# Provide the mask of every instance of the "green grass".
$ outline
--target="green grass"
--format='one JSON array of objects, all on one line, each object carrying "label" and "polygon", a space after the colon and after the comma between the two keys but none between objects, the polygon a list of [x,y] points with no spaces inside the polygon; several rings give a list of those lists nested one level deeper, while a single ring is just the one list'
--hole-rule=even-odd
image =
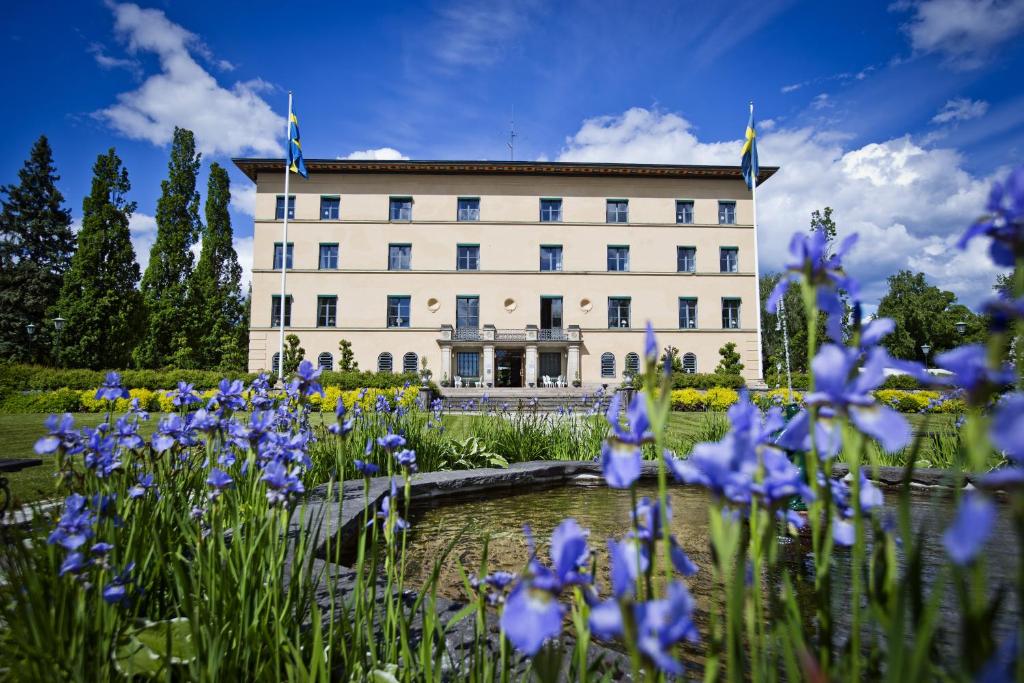
[{"label": "green grass", "polygon": [[[0,459],[36,457],[33,450],[34,442],[45,433],[44,422],[46,414],[17,414],[13,415],[0,415],[0,443],[2,447]],[[44,457],[44,465],[7,474],[16,503],[25,503],[53,497],[54,488],[52,460]],[[667,439],[668,445],[680,453],[687,452],[694,442],[703,439],[708,427],[709,414],[702,412],[674,412],[670,415]],[[451,436],[463,439],[476,433],[475,422],[492,418],[475,415],[449,415],[443,418]],[[956,416],[939,414],[928,416],[909,413],[907,417],[916,433],[921,427],[925,417],[929,417],[928,431],[937,431],[942,427],[952,428]],[[76,426],[96,426],[105,419],[102,414],[90,413],[74,414]],[[154,414],[148,422],[143,422],[140,431],[147,438],[155,429],[161,415]],[[328,419],[334,416],[327,412]]]}]

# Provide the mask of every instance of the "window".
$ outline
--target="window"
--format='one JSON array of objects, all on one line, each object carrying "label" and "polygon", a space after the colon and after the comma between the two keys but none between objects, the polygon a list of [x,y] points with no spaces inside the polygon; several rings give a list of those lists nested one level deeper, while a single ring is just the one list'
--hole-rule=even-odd
[{"label": "window", "polygon": [[697,299],[693,298],[679,298],[679,329],[697,329]]},{"label": "window", "polygon": [[691,352],[683,354],[682,361],[683,372],[687,374],[696,374],[697,370],[697,362],[695,354]]},{"label": "window", "polygon": [[613,354],[609,352],[606,352],[601,355],[601,376],[607,378],[611,378],[615,377],[615,358]]},{"label": "window", "polygon": [[696,248],[681,246],[677,248],[677,272],[695,272],[696,260]]},{"label": "window", "polygon": [[456,366],[457,374],[461,377],[480,377],[479,353],[473,352],[457,352],[456,357]]},{"label": "window", "polygon": [[407,352],[403,357],[403,373],[413,373],[417,372],[418,366],[418,357],[416,353],[412,352]]},{"label": "window", "polygon": [[457,245],[457,270],[479,270],[480,249],[479,245]]},{"label": "window", "polygon": [[639,374],[639,358],[638,354],[634,352],[626,353],[625,360],[625,373],[634,376]]},{"label": "window", "polygon": [[562,222],[562,199],[540,199],[540,222]]},{"label": "window", "polygon": [[738,248],[734,247],[722,247],[720,250],[720,272],[725,273],[733,273],[738,272]]},{"label": "window", "polygon": [[328,371],[333,370],[333,359],[332,354],[328,352],[325,352],[318,355],[318,368]]},{"label": "window", "polygon": [[322,243],[319,247],[319,269],[324,270],[332,270],[338,268],[338,256],[339,248],[338,244],[330,244]]},{"label": "window", "polygon": [[400,270],[411,270],[411,244],[391,244],[389,247],[388,269],[393,271]]},{"label": "window", "polygon": [[738,329],[740,326],[740,299],[722,299],[722,323],[723,329]]},{"label": "window", "polygon": [[387,300],[387,327],[392,328],[406,328],[410,327],[410,296],[389,296]]},{"label": "window", "polygon": [[390,202],[389,219],[392,221],[412,221],[412,197],[391,197]]},{"label": "window", "polygon": [[563,271],[563,249],[561,245],[542,246],[540,248],[540,271]]},{"label": "window", "polygon": [[607,200],[606,209],[606,223],[626,223],[628,220],[628,200],[616,199],[614,200]]},{"label": "window", "polygon": [[[281,299],[280,295],[272,295],[271,318],[271,327],[280,327],[281,323],[280,315],[281,303]],[[292,296],[288,295],[285,301],[284,324],[287,327],[291,325]]]},{"label": "window", "polygon": [[384,372],[388,373],[392,372],[393,366],[393,362],[392,355],[386,351],[379,354],[377,361],[377,371],[384,373]]},{"label": "window", "polygon": [[735,202],[719,202],[719,224],[736,224],[736,206]]},{"label": "window", "polygon": [[631,301],[629,298],[613,297],[608,298],[608,328],[630,328],[630,305]]},{"label": "window", "polygon": [[694,221],[694,202],[687,200],[678,200],[676,203],[676,224],[692,224]]},{"label": "window", "polygon": [[[285,199],[283,195],[281,196],[277,196],[276,201],[276,206],[275,217],[278,221],[284,219],[284,213]],[[290,221],[295,218],[295,195],[289,195],[288,208],[288,217]]]},{"label": "window", "polygon": [[459,198],[457,205],[457,221],[479,221],[480,217],[480,202],[479,198]]},{"label": "window", "polygon": [[338,197],[321,196],[320,213],[320,220],[339,220],[340,198]]},{"label": "window", "polygon": [[272,356],[272,374],[276,377],[279,373],[280,352],[275,352]]},{"label": "window", "polygon": [[627,272],[629,269],[629,246],[608,246],[607,251],[607,268],[609,272]]},{"label": "window", "polygon": [[475,296],[460,296],[456,298],[456,328],[475,330],[479,328],[479,297]]},{"label": "window", "polygon": [[337,296],[319,296],[317,307],[317,327],[335,327],[337,324]]},{"label": "window", "polygon": [[[279,270],[283,267],[281,261],[282,255],[282,243],[274,243],[273,268],[275,270]],[[287,248],[287,268],[290,269],[294,267],[293,262],[294,243],[288,243]]]}]

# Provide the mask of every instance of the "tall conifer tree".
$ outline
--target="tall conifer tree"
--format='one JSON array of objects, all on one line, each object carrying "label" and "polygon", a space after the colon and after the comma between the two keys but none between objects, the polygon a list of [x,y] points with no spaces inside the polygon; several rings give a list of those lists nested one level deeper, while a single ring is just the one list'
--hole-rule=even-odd
[{"label": "tall conifer tree", "polygon": [[228,208],[230,200],[230,181],[227,171],[216,162],[210,166],[205,208],[206,221],[198,264],[189,281],[189,296],[194,325],[192,349],[196,365],[203,368],[241,369],[240,349],[241,341],[242,304],[240,286],[242,270],[233,244],[233,233]]},{"label": "tall conifer tree", "polygon": [[83,220],[78,236],[78,246],[60,292],[58,309],[67,321],[60,345],[60,356],[63,364],[74,367],[103,368],[122,368],[128,365],[140,331],[142,308],[141,294],[137,288],[140,272],[130,238],[129,222],[137,204],[126,199],[130,184],[127,172],[112,147],[107,153],[99,155],[94,166],[91,193],[83,200]]},{"label": "tall conifer tree", "polygon": [[199,200],[196,184],[201,155],[196,153],[194,135],[188,129],[175,128],[170,157],[168,178],[161,183],[161,192],[156,211],[157,234],[141,286],[147,317],[145,334],[134,355],[137,364],[144,367],[187,366],[194,364],[190,322],[193,318],[188,306],[188,282],[193,266],[192,247],[200,235]]},{"label": "tall conifer tree", "polygon": [[[0,187],[0,319],[0,359],[24,361],[48,361],[53,326],[50,320],[60,312],[54,308],[64,275],[69,268],[75,245],[75,236],[71,229],[71,213],[63,206],[64,198],[55,185],[59,178],[53,163],[52,152],[46,136],[40,136],[33,146],[29,158],[19,172],[19,184]],[[35,325],[35,335],[29,335],[26,328],[30,323]]]}]

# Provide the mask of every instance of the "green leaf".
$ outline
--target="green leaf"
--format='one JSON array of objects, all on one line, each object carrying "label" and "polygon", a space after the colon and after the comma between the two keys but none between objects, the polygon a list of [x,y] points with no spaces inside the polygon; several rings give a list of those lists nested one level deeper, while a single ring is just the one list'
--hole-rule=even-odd
[{"label": "green leaf", "polygon": [[155,622],[145,620],[139,621],[140,625],[128,631],[114,653],[115,664],[118,670],[129,678],[137,675],[154,676],[165,670],[168,665],[186,665],[196,658],[196,650],[192,640],[191,627],[188,618],[181,617]]}]

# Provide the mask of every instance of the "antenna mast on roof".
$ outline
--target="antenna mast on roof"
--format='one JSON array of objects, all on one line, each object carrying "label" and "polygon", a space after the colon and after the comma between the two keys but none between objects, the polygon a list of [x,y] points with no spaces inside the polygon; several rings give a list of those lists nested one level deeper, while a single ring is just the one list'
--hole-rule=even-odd
[{"label": "antenna mast on roof", "polygon": [[512,110],[512,117],[510,121],[510,125],[509,140],[507,143],[507,147],[509,148],[510,157],[510,161],[514,161],[514,142],[517,135],[515,131],[514,122],[514,104]]}]

